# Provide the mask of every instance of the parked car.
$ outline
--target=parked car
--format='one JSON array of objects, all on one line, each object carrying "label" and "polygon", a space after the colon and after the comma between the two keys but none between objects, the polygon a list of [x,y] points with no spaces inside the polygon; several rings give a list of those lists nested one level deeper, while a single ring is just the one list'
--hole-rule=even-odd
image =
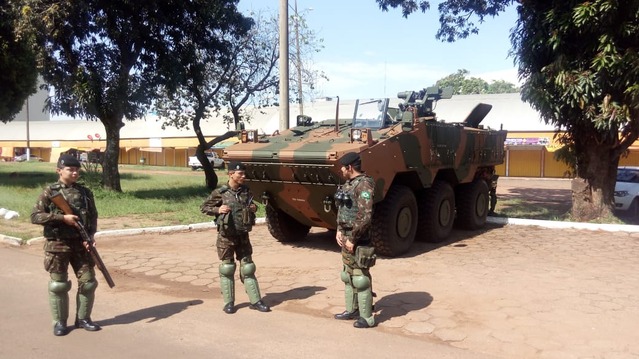
[{"label": "parked car", "polygon": [[615,209],[619,211],[626,211],[630,214],[639,216],[639,167],[633,167],[627,166],[618,168],[616,183],[614,194]]},{"label": "parked car", "polygon": [[[212,164],[214,168],[223,168],[225,167],[224,160],[219,157],[216,152],[207,152],[206,154],[208,159]],[[191,168],[194,171],[198,169],[202,168],[202,165],[196,156],[190,156],[188,162],[188,164]]]},{"label": "parked car", "polygon": [[[27,154],[24,154],[14,157],[14,161],[17,162],[22,162],[27,161]],[[30,155],[29,157],[29,161],[40,162],[44,161],[43,160],[43,159],[39,157],[34,155]]]}]

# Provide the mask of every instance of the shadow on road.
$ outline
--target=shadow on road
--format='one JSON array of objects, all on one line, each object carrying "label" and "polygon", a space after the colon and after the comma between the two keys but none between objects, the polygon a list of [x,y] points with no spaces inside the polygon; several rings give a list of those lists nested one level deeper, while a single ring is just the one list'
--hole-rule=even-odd
[{"label": "shadow on road", "polygon": [[410,312],[419,310],[425,308],[431,304],[434,298],[427,292],[404,292],[402,293],[397,293],[385,296],[375,302],[375,310],[377,314],[376,319],[376,323],[382,323],[396,317],[404,316]]},{"label": "shadow on road", "polygon": [[296,300],[305,299],[315,295],[316,294],[321,291],[326,290],[326,287],[316,286],[305,286],[291,289],[280,293],[268,293],[264,296],[264,300],[269,306],[274,307],[286,301],[291,300]]},{"label": "shadow on road", "polygon": [[183,302],[174,302],[137,310],[129,313],[118,315],[110,319],[95,321],[102,326],[130,324],[136,322],[149,319],[148,323],[150,323],[170,317],[183,311],[189,307],[195,305],[203,304],[203,300],[191,300]]}]

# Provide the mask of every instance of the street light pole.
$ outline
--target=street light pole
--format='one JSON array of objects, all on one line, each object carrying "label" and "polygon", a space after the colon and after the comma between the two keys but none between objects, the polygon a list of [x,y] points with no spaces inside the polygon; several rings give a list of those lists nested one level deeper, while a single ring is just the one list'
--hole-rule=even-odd
[{"label": "street light pole", "polygon": [[289,128],[289,87],[288,83],[289,79],[289,52],[288,7],[288,0],[280,0],[279,19],[279,70],[280,74],[279,85],[280,99],[279,130],[283,131]]}]

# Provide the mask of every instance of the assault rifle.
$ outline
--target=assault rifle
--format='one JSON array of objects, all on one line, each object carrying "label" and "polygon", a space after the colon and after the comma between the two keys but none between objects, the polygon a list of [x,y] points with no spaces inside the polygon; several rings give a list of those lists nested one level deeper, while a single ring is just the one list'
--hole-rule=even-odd
[{"label": "assault rifle", "polygon": [[[115,284],[99,254],[95,246],[94,240],[89,235],[81,221],[76,221],[78,231],[83,240],[88,243],[88,250],[93,260],[98,268],[102,273],[106,281],[110,288],[114,288]],[[49,199],[65,214],[74,214],[71,208],[61,192],[58,192]]]}]

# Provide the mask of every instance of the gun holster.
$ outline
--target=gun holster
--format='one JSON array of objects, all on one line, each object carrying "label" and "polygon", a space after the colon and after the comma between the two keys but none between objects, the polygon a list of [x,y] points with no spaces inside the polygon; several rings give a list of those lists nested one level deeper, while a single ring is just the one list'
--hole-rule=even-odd
[{"label": "gun holster", "polygon": [[376,262],[376,255],[374,252],[375,248],[371,246],[358,246],[355,251],[355,258],[357,265],[361,268],[370,268],[374,266]]}]

